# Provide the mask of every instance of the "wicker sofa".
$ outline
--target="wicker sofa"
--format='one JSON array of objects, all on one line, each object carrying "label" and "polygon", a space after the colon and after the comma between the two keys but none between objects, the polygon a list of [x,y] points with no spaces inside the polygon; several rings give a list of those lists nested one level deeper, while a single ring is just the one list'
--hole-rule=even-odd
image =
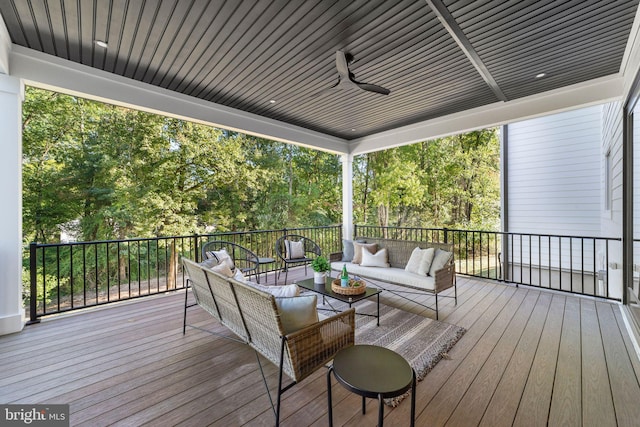
[{"label": "wicker sofa", "polygon": [[[183,264],[189,276],[188,282],[196,302],[188,305],[188,293],[185,293],[185,300],[183,334],[186,330],[187,308],[197,304],[237,335],[239,341],[248,345],[261,355],[279,367],[279,375],[277,395],[277,404],[274,410],[277,425],[279,425],[281,394],[333,359],[336,352],[340,349],[354,344],[355,322],[355,309],[350,309],[323,320],[318,320],[315,295],[285,298],[278,298],[251,285],[222,275],[188,259],[183,259]],[[311,306],[315,315],[314,319],[309,320],[308,310],[301,321],[298,301]],[[283,373],[290,377],[292,382],[283,388]],[[263,378],[271,401],[268,385],[263,372]]]},{"label": "wicker sofa", "polygon": [[[343,252],[330,254],[331,270],[339,273],[345,265],[349,274],[376,281],[378,287],[435,311],[438,320],[438,297],[441,292],[453,287],[454,291],[454,296],[445,295],[454,299],[457,304],[457,293],[453,255],[453,246],[447,243],[423,242],[389,239],[365,237],[355,237],[354,242],[371,243],[376,243],[378,249],[385,248],[387,249],[389,267],[374,267],[355,264],[344,258]],[[404,270],[416,246],[422,249],[432,248],[436,250],[445,251],[451,254],[450,258],[442,268],[436,271],[431,275],[418,274]],[[430,306],[420,303],[409,296],[425,293],[432,294],[435,298],[435,306]],[[407,292],[383,288],[378,282],[385,282],[407,288]]]}]

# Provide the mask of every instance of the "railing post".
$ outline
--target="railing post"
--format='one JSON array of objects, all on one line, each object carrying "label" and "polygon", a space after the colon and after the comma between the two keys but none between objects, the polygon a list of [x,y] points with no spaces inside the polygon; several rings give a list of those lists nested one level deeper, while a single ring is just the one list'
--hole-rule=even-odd
[{"label": "railing post", "polygon": [[198,237],[199,237],[197,232],[195,232],[193,236],[194,240],[194,250],[195,254],[194,255],[194,259],[196,263],[200,262],[199,257],[198,241]]},{"label": "railing post", "polygon": [[448,230],[447,228],[443,228],[444,238],[444,243],[448,243]]},{"label": "railing post", "polygon": [[32,324],[39,323],[40,321],[37,315],[37,242],[31,242],[29,247],[30,257],[29,263],[30,265],[30,305],[29,303],[30,311],[30,319],[27,323],[27,325]]}]

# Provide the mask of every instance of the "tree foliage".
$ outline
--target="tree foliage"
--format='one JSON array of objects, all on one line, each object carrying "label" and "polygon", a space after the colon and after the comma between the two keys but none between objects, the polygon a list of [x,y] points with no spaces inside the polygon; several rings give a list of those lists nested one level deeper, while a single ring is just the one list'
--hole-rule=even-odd
[{"label": "tree foliage", "polygon": [[[25,241],[58,242],[62,228],[75,232],[80,240],[122,239],[136,237],[179,235],[217,231],[266,229],[334,224],[341,222],[341,163],[336,155],[175,119],[28,87],[23,109],[23,220]],[[488,129],[357,156],[354,161],[354,214],[356,223],[403,226],[497,228],[499,213],[499,144],[496,129]]]},{"label": "tree foliage", "polygon": [[496,129],[486,129],[363,155],[355,159],[355,179],[354,212],[357,222],[371,224],[422,227],[448,227],[493,230],[499,229],[500,195],[499,142]]}]

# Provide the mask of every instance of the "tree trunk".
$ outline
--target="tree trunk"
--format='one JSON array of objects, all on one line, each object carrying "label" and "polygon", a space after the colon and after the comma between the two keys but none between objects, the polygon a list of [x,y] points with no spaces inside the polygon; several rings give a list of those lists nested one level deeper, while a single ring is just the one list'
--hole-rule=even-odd
[{"label": "tree trunk", "polygon": [[381,227],[385,227],[383,229],[383,238],[387,238],[387,233],[388,231],[386,227],[388,226],[388,220],[389,210],[388,206],[384,205],[385,204],[380,204],[378,207],[378,222]]},{"label": "tree trunk", "polygon": [[363,207],[363,223],[366,224],[367,222],[367,199],[369,186],[370,164],[370,158],[368,153],[366,157],[365,179],[363,191],[363,199],[362,203]]}]

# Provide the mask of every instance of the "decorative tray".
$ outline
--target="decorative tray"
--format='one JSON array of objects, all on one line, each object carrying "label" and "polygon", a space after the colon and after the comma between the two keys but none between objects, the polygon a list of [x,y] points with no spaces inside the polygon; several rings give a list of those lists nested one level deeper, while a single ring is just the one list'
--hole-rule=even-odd
[{"label": "decorative tray", "polygon": [[349,287],[341,287],[341,279],[337,278],[332,281],[332,291],[339,294],[348,295],[358,295],[366,292],[366,284],[363,280],[359,280],[349,279]]}]

